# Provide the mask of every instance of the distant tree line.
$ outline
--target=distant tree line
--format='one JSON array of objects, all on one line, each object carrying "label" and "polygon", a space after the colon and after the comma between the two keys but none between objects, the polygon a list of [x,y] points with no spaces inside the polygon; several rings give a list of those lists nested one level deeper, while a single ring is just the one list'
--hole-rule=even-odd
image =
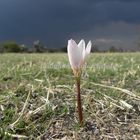
[{"label": "distant tree line", "polygon": [[[61,48],[48,48],[43,45],[39,40],[35,41],[34,41],[32,45],[33,46],[29,46],[23,45],[25,44],[20,45],[17,43],[13,41],[7,41],[3,43],[0,43],[0,53],[8,53],[12,52],[17,53],[41,53],[48,52],[52,53],[57,52],[67,52],[67,48],[66,46]],[[110,48],[104,51],[99,49],[100,48],[96,45],[95,44],[92,48],[91,52],[123,52],[125,51],[121,48],[117,48],[114,46],[108,47]]]},{"label": "distant tree line", "polygon": [[29,46],[23,45],[25,44],[20,45],[17,43],[13,41],[7,41],[3,43],[0,43],[0,53],[11,53],[9,52],[18,53],[37,53],[52,52],[50,53],[57,52],[67,52],[67,48],[66,47],[60,48],[48,48],[43,45],[39,40],[35,41],[34,41],[32,45],[33,46]]},{"label": "distant tree line", "polygon": [[5,53],[13,52],[17,53],[20,52],[24,52],[28,50],[25,48],[23,47],[25,46],[19,45],[15,42],[13,41],[7,41],[5,42],[0,44],[0,52],[2,53],[7,52]]}]

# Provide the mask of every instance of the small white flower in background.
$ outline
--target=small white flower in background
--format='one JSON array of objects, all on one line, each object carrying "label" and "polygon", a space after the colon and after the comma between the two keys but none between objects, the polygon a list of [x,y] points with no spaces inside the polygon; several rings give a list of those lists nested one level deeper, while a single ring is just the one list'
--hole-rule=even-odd
[{"label": "small white flower in background", "polygon": [[92,44],[90,40],[85,48],[85,41],[83,39],[78,43],[80,44],[76,44],[76,42],[75,41],[71,39],[72,40],[68,40],[68,44],[67,48],[69,61],[72,69],[74,73],[74,75],[82,68],[85,62],[85,60],[88,54],[90,53]]}]

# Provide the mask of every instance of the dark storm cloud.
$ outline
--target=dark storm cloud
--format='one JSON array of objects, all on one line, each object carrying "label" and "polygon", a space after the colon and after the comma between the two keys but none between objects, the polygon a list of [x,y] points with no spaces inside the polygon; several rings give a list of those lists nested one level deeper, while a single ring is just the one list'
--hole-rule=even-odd
[{"label": "dark storm cloud", "polygon": [[[109,23],[114,22],[125,22],[133,25],[140,24],[140,0],[23,0],[25,1],[19,0],[0,0],[0,40],[4,40],[11,39],[16,40],[19,42],[32,42],[33,40],[40,39],[45,44],[49,46],[59,47],[64,45],[68,39],[74,36],[74,35],[82,32],[88,37],[88,32],[92,30],[94,33],[94,28],[98,25],[105,26]],[[96,32],[93,36],[96,36]]]}]

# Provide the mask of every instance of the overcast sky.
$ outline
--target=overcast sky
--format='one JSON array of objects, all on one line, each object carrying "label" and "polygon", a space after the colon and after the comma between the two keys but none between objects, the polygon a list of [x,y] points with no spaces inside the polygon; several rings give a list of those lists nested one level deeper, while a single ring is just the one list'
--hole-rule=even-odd
[{"label": "overcast sky", "polygon": [[82,38],[86,40],[86,41],[91,40],[93,44],[97,44],[100,48],[104,49],[108,46],[114,45],[116,46],[123,47],[126,49],[136,49],[136,43],[139,38],[140,40],[140,0],[0,0],[0,41],[10,40],[14,40],[20,43],[31,44],[35,40],[39,40],[48,47],[63,47],[67,45],[67,40],[72,38],[78,41]]}]

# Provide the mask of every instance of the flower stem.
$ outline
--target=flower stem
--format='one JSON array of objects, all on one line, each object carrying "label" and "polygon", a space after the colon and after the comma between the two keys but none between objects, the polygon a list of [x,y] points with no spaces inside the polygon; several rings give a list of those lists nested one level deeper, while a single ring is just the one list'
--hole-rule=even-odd
[{"label": "flower stem", "polygon": [[80,126],[83,126],[83,116],[82,112],[81,101],[80,88],[80,78],[77,78],[76,80],[77,94],[77,106],[78,110],[79,122]]}]

